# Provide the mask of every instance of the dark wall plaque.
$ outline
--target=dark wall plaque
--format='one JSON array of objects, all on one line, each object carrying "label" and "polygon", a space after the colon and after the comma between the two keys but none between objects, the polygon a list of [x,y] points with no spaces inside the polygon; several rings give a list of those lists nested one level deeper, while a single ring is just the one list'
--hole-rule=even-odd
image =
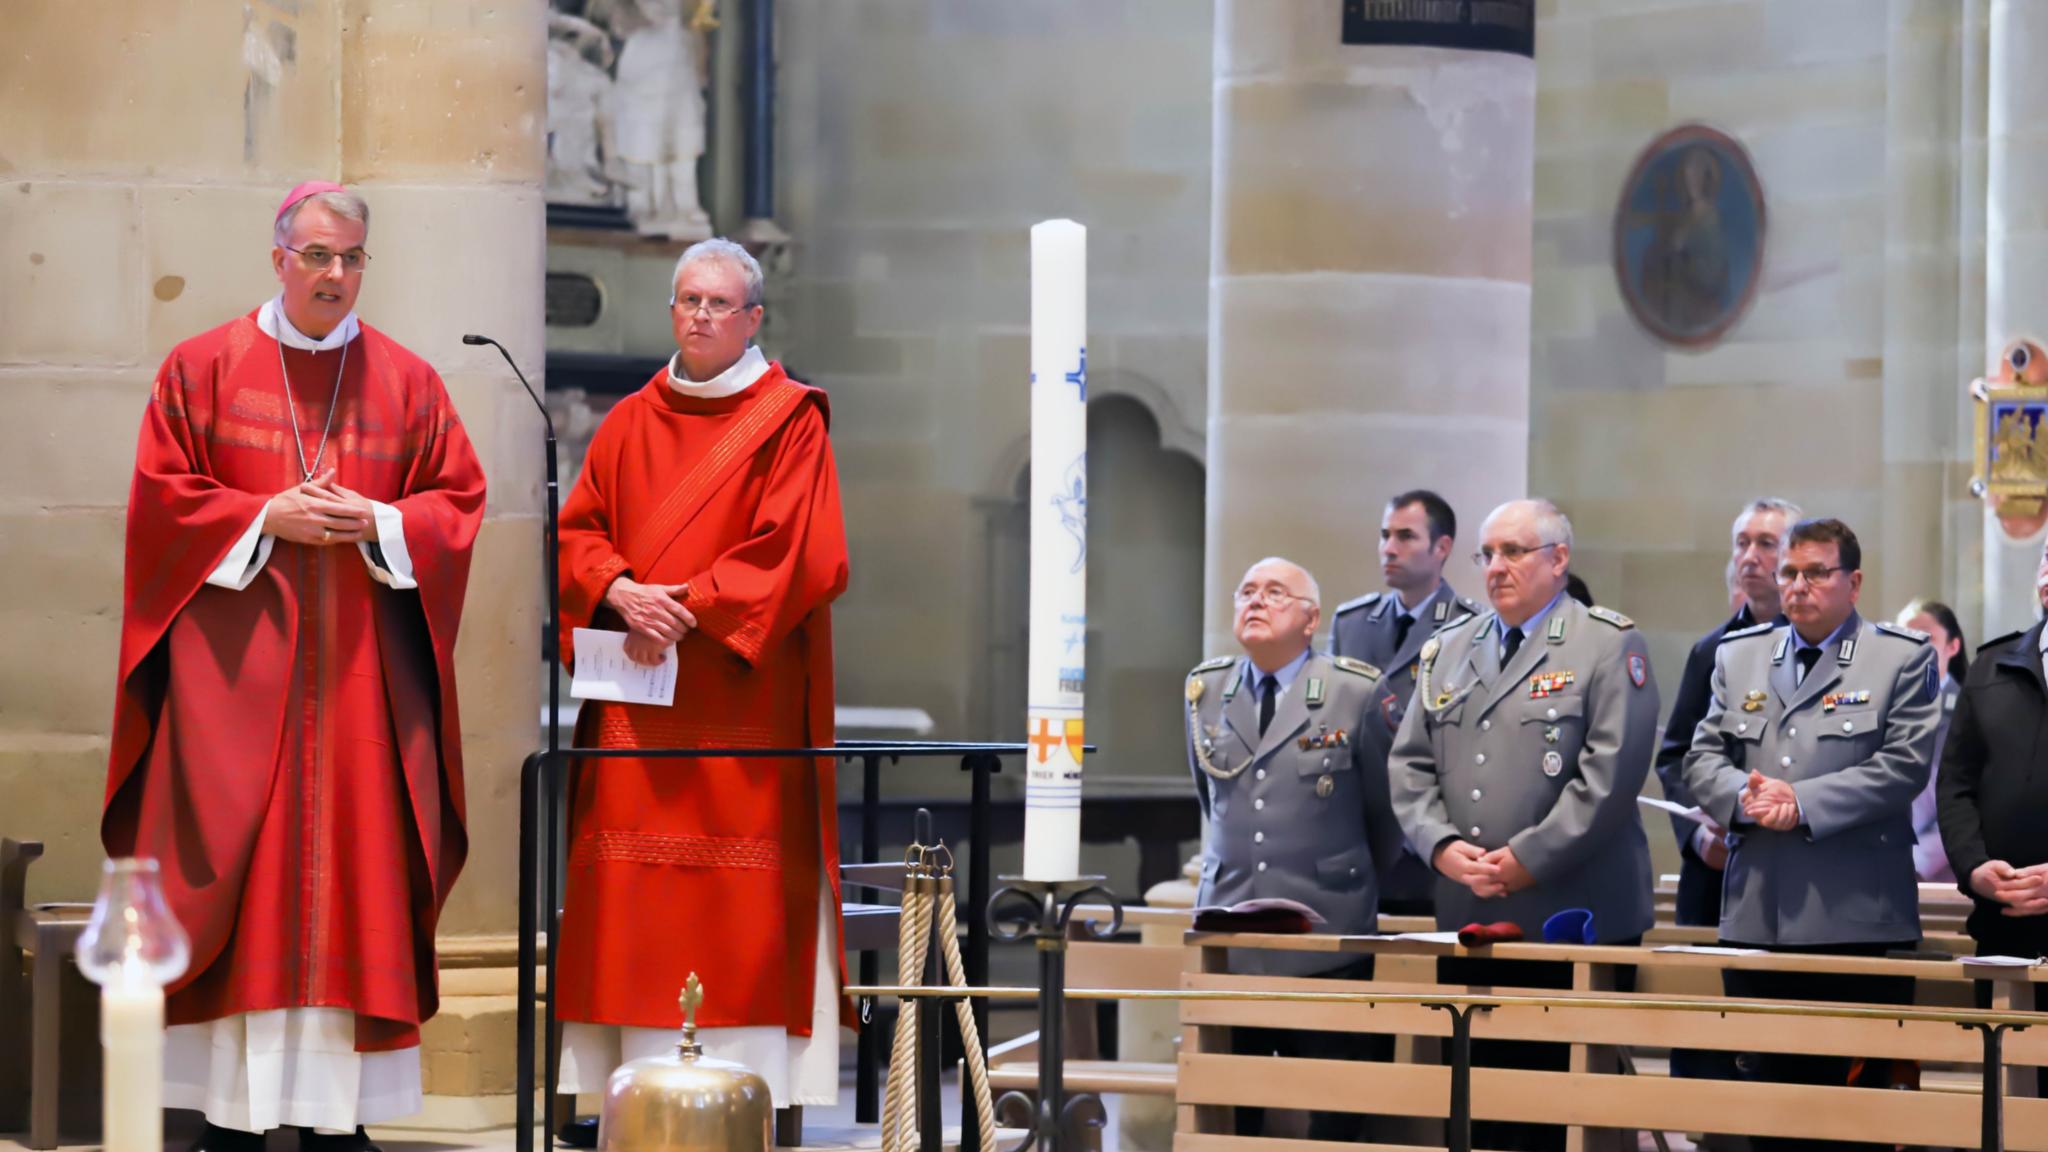
[{"label": "dark wall plaque", "polygon": [[1733,137],[1701,125],[1685,125],[1662,134],[1646,147],[1623,186],[1613,223],[1613,255],[1619,291],[1637,321],[1659,340],[1695,349],[1713,345],[1742,317],[1757,291],[1765,250],[1766,216],[1763,192],[1746,150]]},{"label": "dark wall plaque", "polygon": [[545,323],[549,326],[577,328],[593,326],[603,314],[604,292],[594,277],[581,273],[564,273],[548,272],[545,279]]},{"label": "dark wall plaque", "polygon": [[1341,41],[1346,44],[1398,44],[1494,51],[1534,57],[1535,0],[1344,0]]}]

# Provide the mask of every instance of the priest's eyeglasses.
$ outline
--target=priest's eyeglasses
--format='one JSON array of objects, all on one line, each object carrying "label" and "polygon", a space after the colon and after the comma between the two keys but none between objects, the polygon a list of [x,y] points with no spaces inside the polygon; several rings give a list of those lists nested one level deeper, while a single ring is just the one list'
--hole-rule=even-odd
[{"label": "priest's eyeglasses", "polygon": [[324,271],[338,258],[341,263],[342,270],[347,273],[360,272],[371,258],[368,253],[360,249],[337,253],[318,247],[300,249],[285,245],[279,246],[297,254],[302,265],[309,271]]},{"label": "priest's eyeglasses", "polygon": [[701,312],[714,321],[721,321],[738,312],[746,310],[749,305],[733,303],[721,297],[705,297],[694,294],[685,294],[671,297],[670,306],[681,310],[686,315]]}]

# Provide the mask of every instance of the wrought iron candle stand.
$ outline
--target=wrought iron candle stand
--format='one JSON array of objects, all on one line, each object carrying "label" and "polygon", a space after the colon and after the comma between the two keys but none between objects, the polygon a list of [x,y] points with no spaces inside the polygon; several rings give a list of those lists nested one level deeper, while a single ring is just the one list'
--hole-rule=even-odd
[{"label": "wrought iron candle stand", "polygon": [[1032,941],[1038,950],[1040,987],[1037,1102],[1034,1110],[1029,1096],[1012,1090],[995,1103],[1001,1125],[1026,1130],[1026,1140],[1013,1152],[1056,1152],[1087,1147],[1081,1139],[1085,1127],[1102,1127],[1107,1119],[1100,1098],[1092,1093],[1065,1099],[1063,1075],[1066,948],[1070,924],[1081,904],[1106,904],[1111,912],[1108,922],[1084,918],[1085,929],[1092,938],[1106,941],[1121,929],[1123,906],[1096,875],[1055,882],[1005,876],[989,901],[986,913],[992,938],[1002,942]]}]

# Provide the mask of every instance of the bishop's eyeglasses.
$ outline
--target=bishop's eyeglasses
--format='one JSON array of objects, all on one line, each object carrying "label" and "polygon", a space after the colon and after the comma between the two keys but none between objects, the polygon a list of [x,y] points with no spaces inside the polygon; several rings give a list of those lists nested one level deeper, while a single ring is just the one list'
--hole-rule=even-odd
[{"label": "bishop's eyeglasses", "polygon": [[342,270],[346,273],[361,272],[371,258],[362,248],[336,253],[321,247],[295,248],[289,245],[279,246],[296,254],[302,266],[308,270],[317,272],[326,270],[336,259],[340,259]]}]

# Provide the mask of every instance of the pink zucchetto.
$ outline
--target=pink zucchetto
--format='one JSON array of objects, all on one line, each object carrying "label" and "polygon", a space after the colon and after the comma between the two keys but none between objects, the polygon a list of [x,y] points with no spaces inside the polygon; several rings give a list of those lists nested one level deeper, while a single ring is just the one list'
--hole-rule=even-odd
[{"label": "pink zucchetto", "polygon": [[274,219],[280,219],[297,204],[312,196],[324,193],[346,191],[342,184],[326,181],[307,181],[297,185],[288,193],[279,208]]}]

